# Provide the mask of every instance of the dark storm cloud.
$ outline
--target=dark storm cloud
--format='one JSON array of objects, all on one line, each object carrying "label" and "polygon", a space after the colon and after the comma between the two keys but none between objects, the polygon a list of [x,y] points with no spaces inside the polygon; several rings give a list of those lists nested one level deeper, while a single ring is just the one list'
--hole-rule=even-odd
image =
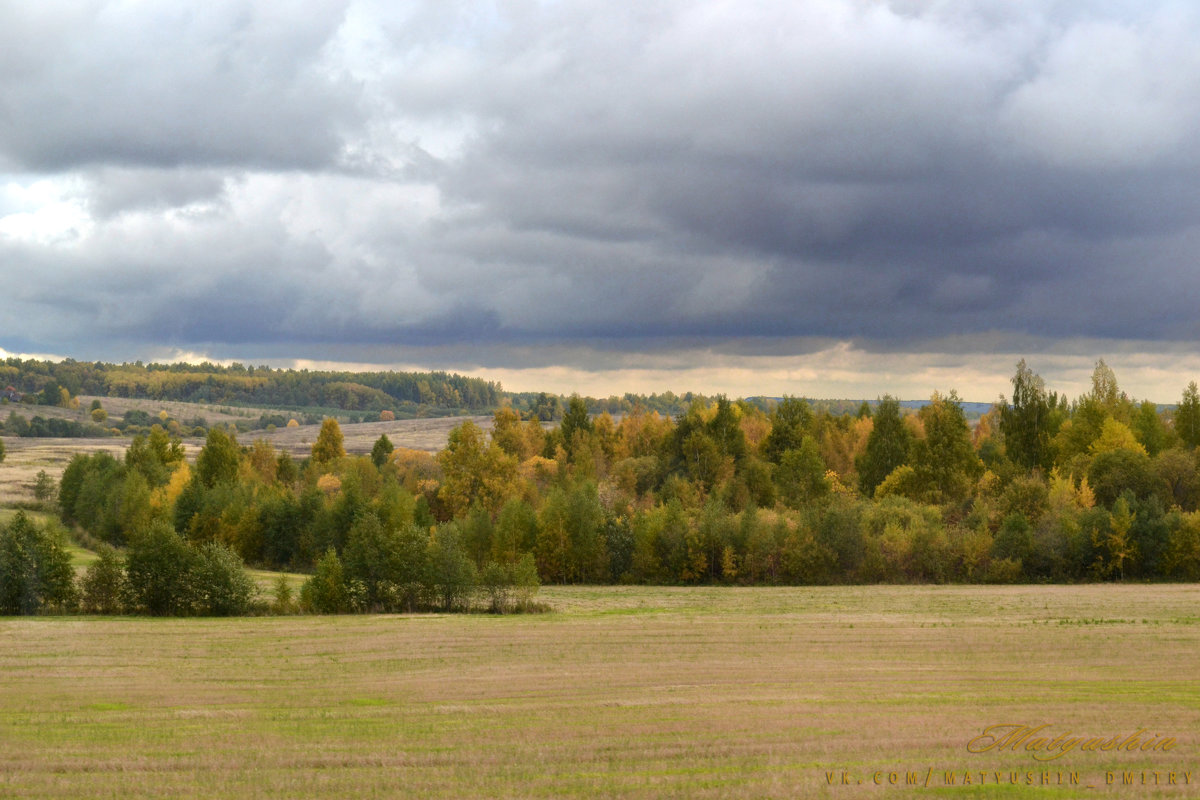
[{"label": "dark storm cloud", "polygon": [[344,2],[312,4],[213,2],[199,6],[181,3],[92,2],[7,3],[0,10],[3,45],[0,60],[0,147],[10,168],[49,171],[101,164],[172,167],[184,164],[296,168],[325,166],[336,158],[340,150],[339,127],[357,122],[354,88],[321,67],[320,54],[344,17]]},{"label": "dark storm cloud", "polygon": [[[17,188],[0,195],[0,270],[29,284],[2,302],[29,339],[68,351],[96,338],[187,348],[226,345],[296,356],[456,350],[486,340],[475,363],[620,365],[621,355],[700,347],[715,354],[795,354],[838,339],[881,354],[923,346],[969,352],[1009,343],[1158,341],[1165,348],[1200,336],[1192,304],[1200,279],[1192,266],[1200,232],[1200,12],[1181,2],[1114,2],[1103,5],[985,0],[945,4],[848,0],[754,4],[695,2],[306,3],[301,6],[228,1],[199,9],[169,4],[11,4],[0,12],[0,165]],[[42,201],[38,181],[59,187]]]}]

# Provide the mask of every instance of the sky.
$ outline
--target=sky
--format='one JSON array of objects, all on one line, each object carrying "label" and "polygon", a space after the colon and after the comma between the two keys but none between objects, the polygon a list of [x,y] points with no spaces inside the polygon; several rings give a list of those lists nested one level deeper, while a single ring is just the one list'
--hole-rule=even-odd
[{"label": "sky", "polygon": [[1104,358],[1132,397],[1173,403],[1200,373],[1200,47],[1200,5],[1163,0],[816,0],[748,3],[731,0],[609,0],[209,2],[0,0],[0,353],[111,361],[204,359],[285,366],[451,370],[500,381],[505,388],[599,395],[672,390],[745,395],[917,399],[955,388],[964,399],[989,402],[1008,390],[1018,359],[1070,397],[1086,392],[1096,359]]}]

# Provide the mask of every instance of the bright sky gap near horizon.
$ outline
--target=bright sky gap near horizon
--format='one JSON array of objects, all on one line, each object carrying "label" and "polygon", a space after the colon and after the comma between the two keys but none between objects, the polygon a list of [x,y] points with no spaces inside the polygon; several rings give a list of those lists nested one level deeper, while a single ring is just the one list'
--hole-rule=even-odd
[{"label": "bright sky gap near horizon", "polygon": [[0,2],[0,352],[114,361],[189,359],[293,366],[451,370],[498,380],[508,389],[611,394],[660,391],[871,398],[886,392],[912,400],[955,388],[964,399],[987,402],[1006,392],[1018,358],[1072,398],[1086,391],[1096,358],[1104,358],[1131,396],[1172,404],[1200,373],[1200,269],[1200,5],[1165,0],[1070,2],[1047,0],[819,0],[749,4],[713,0],[448,2]]}]

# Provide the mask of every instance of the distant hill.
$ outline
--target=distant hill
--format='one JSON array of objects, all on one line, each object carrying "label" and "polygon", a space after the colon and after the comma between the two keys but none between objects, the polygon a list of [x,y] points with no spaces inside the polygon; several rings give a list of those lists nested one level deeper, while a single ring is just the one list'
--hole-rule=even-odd
[{"label": "distant hill", "polygon": [[[965,416],[969,419],[977,418],[989,412],[994,404],[990,402],[986,403],[962,401],[961,406]],[[899,402],[902,408],[917,410],[930,404],[930,400],[907,400]]]},{"label": "distant hill", "polygon": [[[873,409],[878,405],[878,400],[848,399],[828,399],[804,398],[806,402],[816,410],[823,410],[835,415],[855,413],[865,401]],[[964,401],[961,404],[965,416],[969,419],[977,419],[991,410],[993,403],[972,402]],[[757,396],[746,399],[765,409],[781,401],[783,397],[773,397]],[[905,400],[899,401],[900,406],[905,409],[918,410],[930,404],[931,400]]]}]

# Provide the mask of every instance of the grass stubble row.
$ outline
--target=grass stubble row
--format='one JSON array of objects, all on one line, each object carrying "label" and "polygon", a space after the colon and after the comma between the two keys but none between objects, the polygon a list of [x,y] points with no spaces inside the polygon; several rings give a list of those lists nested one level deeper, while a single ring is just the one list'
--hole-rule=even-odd
[{"label": "grass stubble row", "polygon": [[[292,617],[235,619],[45,618],[0,620],[0,797],[42,798],[639,797],[1200,797],[1200,586],[1092,585],[1088,586],[731,588],[547,587],[541,597],[557,610],[545,615]],[[1170,750],[1071,752],[1044,763],[1019,747],[971,754],[966,745],[989,725],[1041,725],[1054,735],[1171,737]]]}]

